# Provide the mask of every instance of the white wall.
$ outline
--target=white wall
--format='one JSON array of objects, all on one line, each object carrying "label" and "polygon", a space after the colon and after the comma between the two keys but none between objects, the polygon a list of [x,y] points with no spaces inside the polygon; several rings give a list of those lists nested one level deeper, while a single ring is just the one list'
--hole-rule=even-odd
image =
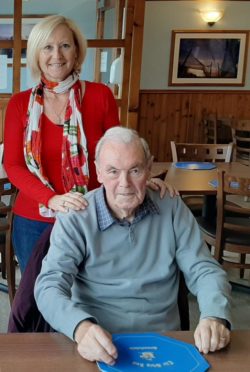
[{"label": "white wall", "polygon": [[[171,42],[171,30],[250,30],[250,1],[217,1],[213,2],[217,7],[225,11],[223,18],[216,24],[212,28],[205,24],[201,18],[199,12],[201,6],[210,2],[208,1],[146,1],[143,48],[141,82],[140,89],[190,89],[190,87],[176,87],[168,86],[168,78]],[[196,87],[192,87],[192,89],[211,89],[236,90],[240,89],[245,90],[250,90],[250,48],[248,48],[248,57],[245,86],[243,87],[204,87],[200,86]]]}]

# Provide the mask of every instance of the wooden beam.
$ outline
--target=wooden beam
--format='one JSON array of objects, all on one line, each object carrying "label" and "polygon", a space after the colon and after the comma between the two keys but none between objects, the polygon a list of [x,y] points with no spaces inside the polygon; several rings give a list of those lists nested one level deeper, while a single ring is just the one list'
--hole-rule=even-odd
[{"label": "wooden beam", "polygon": [[[98,7],[98,5],[99,1],[97,0],[97,10],[96,8],[97,16],[96,35],[98,39],[103,39],[104,35],[104,28],[105,16],[105,12],[103,9],[103,8]],[[101,49],[99,48],[97,48],[95,54],[95,62],[94,81],[96,82],[100,82],[101,80],[100,63],[101,65]]]},{"label": "wooden beam", "polygon": [[14,0],[14,31],[13,50],[15,51],[13,54],[13,93],[19,92],[20,90],[21,74],[21,33],[22,11],[22,0]]},{"label": "wooden beam", "polygon": [[88,39],[87,42],[89,48],[120,48],[125,47],[125,40],[111,39]]},{"label": "wooden beam", "polygon": [[130,72],[129,96],[128,107],[128,115],[127,119],[129,127],[137,130],[138,124],[139,102],[140,78],[141,74],[142,52],[143,36],[144,22],[145,4],[145,0],[135,1],[134,19],[133,28],[132,51],[131,55]]},{"label": "wooden beam", "polygon": [[134,0],[126,0],[126,21],[125,44],[124,55],[123,70],[123,74],[122,91],[120,117],[122,125],[127,126],[128,104],[129,87],[130,79],[130,67],[131,61],[132,39],[133,32],[134,12]]}]

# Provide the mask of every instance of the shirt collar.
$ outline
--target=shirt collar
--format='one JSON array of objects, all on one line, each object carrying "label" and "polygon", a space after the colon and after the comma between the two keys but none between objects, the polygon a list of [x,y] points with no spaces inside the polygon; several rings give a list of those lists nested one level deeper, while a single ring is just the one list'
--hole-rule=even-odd
[{"label": "shirt collar", "polygon": [[[95,199],[97,215],[98,224],[101,231],[105,230],[113,224],[117,223],[121,224],[121,221],[114,217],[111,212],[107,205],[105,197],[105,190],[102,185],[95,193]],[[136,210],[134,221],[133,219],[132,225],[138,222],[142,219],[148,214],[159,214],[159,208],[157,204],[153,202],[149,195],[147,193],[143,202]]]}]

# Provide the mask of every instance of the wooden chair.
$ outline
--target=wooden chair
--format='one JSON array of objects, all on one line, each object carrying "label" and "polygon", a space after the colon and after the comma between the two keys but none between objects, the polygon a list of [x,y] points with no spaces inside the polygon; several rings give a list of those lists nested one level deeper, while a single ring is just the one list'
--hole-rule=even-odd
[{"label": "wooden chair", "polygon": [[205,112],[203,115],[202,120],[202,125],[204,130],[205,136],[205,142],[208,143],[217,143],[217,121],[216,114],[214,113],[209,113]]},{"label": "wooden chair", "polygon": [[173,162],[184,161],[201,161],[220,162],[218,161],[230,162],[231,160],[233,147],[233,143],[225,144],[204,144],[182,143],[176,143],[173,141],[171,141],[170,144],[171,145],[172,159]]},{"label": "wooden chair", "polygon": [[232,133],[233,141],[235,145],[235,160],[244,164],[248,166],[250,166],[250,119],[248,120],[234,120],[232,123]]},{"label": "wooden chair", "polygon": [[15,199],[16,193],[16,188],[10,183],[4,179],[0,179],[0,195],[1,199],[0,206],[0,241],[1,263],[1,269],[3,278],[7,278],[7,282],[10,301],[11,304],[14,297],[15,291],[15,263],[13,251],[11,235],[12,229],[12,224],[13,216],[12,207]]},{"label": "wooden chair", "polygon": [[205,138],[204,142],[207,143],[212,143],[217,144],[215,143],[226,144],[232,142],[231,125],[232,121],[232,117],[227,117],[219,116],[215,113],[211,112],[206,112],[205,109],[202,114],[201,125],[201,129],[203,129],[204,137]]},{"label": "wooden chair", "polygon": [[[233,143],[225,144],[200,144],[180,143],[176,143],[173,141],[170,142],[171,147],[172,157],[173,162],[184,161],[203,161],[220,162],[218,161],[230,162],[231,160],[233,148]],[[183,200],[184,200],[186,204],[196,216],[201,214],[204,201],[203,195],[190,195],[188,196],[183,196]]]},{"label": "wooden chair", "polygon": [[[198,217],[197,220],[199,224],[205,240],[209,245],[213,245],[215,248],[214,257],[226,268],[239,268],[241,279],[244,275],[244,269],[250,269],[250,263],[246,263],[246,255],[250,253],[250,207],[242,207],[231,203],[227,198],[228,195],[245,195],[250,196],[250,177],[242,178],[227,174],[224,171],[220,170],[218,176],[219,182],[217,196],[217,219],[214,221],[208,221],[203,217]],[[227,257],[223,254],[225,251],[232,252],[239,254],[239,260],[236,262]]]}]

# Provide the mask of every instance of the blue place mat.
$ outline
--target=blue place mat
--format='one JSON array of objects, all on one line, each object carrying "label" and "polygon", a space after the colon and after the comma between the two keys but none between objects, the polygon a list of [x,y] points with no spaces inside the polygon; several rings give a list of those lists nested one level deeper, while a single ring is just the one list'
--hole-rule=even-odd
[{"label": "blue place mat", "polygon": [[216,168],[216,164],[208,162],[176,162],[175,165],[176,168],[179,168],[191,170],[208,170]]},{"label": "blue place mat", "polygon": [[114,366],[109,366],[102,362],[97,362],[99,369],[104,372],[133,372],[142,371],[153,372],[157,371],[180,372],[202,372],[207,371],[210,366],[204,357],[199,352],[196,347],[188,343],[171,338],[166,336],[162,336],[156,333],[146,333],[142,334],[115,334],[112,338],[115,345],[118,351],[118,358]]}]

